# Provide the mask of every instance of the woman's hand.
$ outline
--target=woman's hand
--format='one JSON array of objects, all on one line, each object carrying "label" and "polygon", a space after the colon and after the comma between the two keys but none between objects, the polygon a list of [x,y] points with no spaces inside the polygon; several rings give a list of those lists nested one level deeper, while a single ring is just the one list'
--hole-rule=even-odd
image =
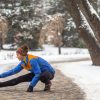
[{"label": "woman's hand", "polygon": [[27,90],[27,92],[33,92],[33,86],[29,86]]}]

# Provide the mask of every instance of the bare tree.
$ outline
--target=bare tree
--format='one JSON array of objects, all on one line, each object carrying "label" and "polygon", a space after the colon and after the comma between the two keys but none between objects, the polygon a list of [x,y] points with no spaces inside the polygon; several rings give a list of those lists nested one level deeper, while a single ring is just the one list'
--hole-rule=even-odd
[{"label": "bare tree", "polygon": [[3,49],[3,45],[5,41],[5,38],[7,37],[7,33],[6,35],[8,29],[8,25],[7,21],[4,17],[0,16],[0,49]]},{"label": "bare tree", "polygon": [[[88,0],[62,0],[65,2],[67,9],[70,13],[72,17],[75,22],[76,26],[80,36],[81,36],[84,41],[85,42],[90,54],[92,61],[94,65],[100,65],[100,46],[98,38],[96,38],[95,34],[97,30],[97,32],[99,37],[99,33],[100,31],[98,32],[99,29],[96,27],[94,26],[98,26],[100,24],[99,20],[100,21],[99,17],[96,12],[93,8],[92,7],[92,5],[91,5],[90,4]],[[92,21],[96,22],[95,23],[95,24],[91,22],[91,23],[94,28],[93,30],[92,28],[90,25],[90,23],[89,23],[92,17],[93,14],[94,16],[97,19]],[[89,11],[89,9],[90,5],[91,7],[92,9],[92,11],[91,11],[91,8]],[[81,7],[80,8],[80,3],[83,6]],[[96,13],[94,13],[92,12],[93,11]],[[96,31],[94,31],[95,28]],[[88,5],[85,5],[86,4]]]},{"label": "bare tree", "polygon": [[[99,43],[100,41],[100,26],[99,28],[100,24],[100,19],[97,13],[90,2],[87,1],[89,0],[81,0],[80,3],[78,3],[80,7],[84,13],[84,14],[86,18],[87,20],[88,18],[88,21],[91,27],[95,34],[96,38],[98,38]],[[94,4],[96,1],[94,3],[94,0],[90,1]]]},{"label": "bare tree", "polygon": [[39,44],[41,48],[42,44],[46,43],[51,44],[53,44],[58,47],[58,53],[61,54],[61,47],[63,43],[62,42],[62,35],[64,28],[64,18],[60,15],[62,14],[58,14],[58,13],[54,15],[53,15],[50,21],[48,22],[47,23],[47,24],[43,26],[42,31],[41,29]]},{"label": "bare tree", "polygon": [[52,16],[51,20],[46,23],[47,24],[43,26],[40,34],[40,45],[44,44],[45,43],[54,44],[56,46],[61,46],[62,42],[61,39],[62,41],[61,37],[62,39],[62,33],[64,29],[64,19],[61,15],[57,14],[56,14]]}]

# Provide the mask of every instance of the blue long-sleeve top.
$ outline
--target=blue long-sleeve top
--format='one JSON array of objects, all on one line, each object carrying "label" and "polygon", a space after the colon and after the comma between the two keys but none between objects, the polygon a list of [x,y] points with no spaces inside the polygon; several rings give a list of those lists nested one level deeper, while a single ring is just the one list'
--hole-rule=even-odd
[{"label": "blue long-sleeve top", "polygon": [[[34,86],[38,83],[40,76],[40,74],[45,71],[48,71],[52,73],[53,75],[55,72],[55,71],[51,65],[45,60],[40,57],[36,57],[38,58],[34,58],[30,60],[31,69],[27,70],[29,71],[35,75],[30,83],[31,86],[36,87]],[[25,65],[28,61],[28,55],[26,58],[26,63],[23,61],[22,61],[14,68],[8,71],[1,74],[0,75],[1,78],[7,77],[15,74],[19,72],[23,69],[23,66],[21,65]]]}]

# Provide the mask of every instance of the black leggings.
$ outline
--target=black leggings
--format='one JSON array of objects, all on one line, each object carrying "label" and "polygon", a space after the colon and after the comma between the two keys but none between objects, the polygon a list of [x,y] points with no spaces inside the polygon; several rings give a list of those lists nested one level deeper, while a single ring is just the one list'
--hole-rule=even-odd
[{"label": "black leggings", "polygon": [[[22,82],[29,82],[33,79],[34,75],[33,73],[28,73],[30,74],[26,74],[18,77],[4,82],[0,82],[0,87],[13,86],[18,84]],[[48,84],[50,80],[52,80],[54,77],[54,75],[47,71],[46,71],[42,73],[41,73],[40,77],[40,81],[46,84]]]}]

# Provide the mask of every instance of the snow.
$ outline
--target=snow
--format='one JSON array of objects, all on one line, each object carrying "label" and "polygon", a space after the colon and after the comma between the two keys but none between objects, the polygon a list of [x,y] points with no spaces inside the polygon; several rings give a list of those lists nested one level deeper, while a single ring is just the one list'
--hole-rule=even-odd
[{"label": "snow", "polygon": [[[38,56],[42,57],[47,60],[52,62],[55,61],[59,61],[63,60],[61,61],[68,59],[66,60],[70,59],[73,60],[77,58],[75,57],[79,58],[77,57],[81,58],[88,57],[89,56],[88,51],[87,49],[83,49],[79,48],[81,49],[77,48],[61,48],[61,55],[58,55],[58,48],[53,46],[54,45],[44,45],[43,48],[44,46],[44,50],[42,51],[29,51],[29,53],[34,54]],[[14,51],[7,51],[1,50],[0,53],[0,64],[6,63],[10,63],[8,62],[10,61],[14,63],[19,61],[17,59],[16,56],[16,52]],[[7,47],[8,46],[8,48],[11,48],[11,43],[10,45],[6,45],[2,46],[7,49]],[[84,57],[83,56],[84,53]]]},{"label": "snow", "polygon": [[75,23],[74,23],[72,18],[69,18],[67,24],[66,28],[69,32],[70,31],[71,27],[76,28],[76,27]]},{"label": "snow", "polygon": [[80,27],[86,28],[91,35],[96,39],[94,33],[89,24],[87,20],[81,11],[80,12],[82,20],[82,23]]},{"label": "snow", "polygon": [[98,7],[97,12],[100,13],[100,7],[99,9],[100,5],[100,0],[97,1],[97,5]]},{"label": "snow", "polygon": [[2,13],[6,13],[4,14],[9,15],[11,14],[11,10],[8,9],[4,10],[6,9],[2,9]]},{"label": "snow", "polygon": [[89,2],[90,1],[86,0],[87,3],[89,7],[90,11],[92,15],[96,15],[100,22],[100,17],[99,16],[93,7]]},{"label": "snow", "polygon": [[55,65],[59,67],[56,67],[61,70],[64,75],[71,78],[73,81],[79,85],[80,88],[81,86],[81,90],[82,88],[84,92],[85,90],[86,96],[86,100],[100,100],[100,77],[99,79],[100,73],[100,66],[92,66],[92,62],[90,61],[79,61],[81,62],[77,62],[65,63]]},{"label": "snow", "polygon": [[[61,49],[62,53],[61,55],[58,55],[58,48],[57,48],[53,46],[48,45],[44,45],[44,50],[42,51],[32,51],[28,52],[42,57],[48,61],[52,63],[52,65],[55,65],[57,69],[61,70],[62,73],[66,76],[72,79],[72,81],[76,83],[86,94],[86,100],[100,100],[100,94],[99,96],[100,90],[100,66],[93,66],[87,49],[77,48],[63,48]],[[15,65],[19,62],[16,57],[16,52],[14,51],[5,51],[1,50],[0,53],[0,73],[4,72],[6,69],[8,65],[8,67],[14,65]],[[83,60],[84,61],[80,61],[81,60],[79,59]],[[87,58],[89,59],[84,59]],[[78,61],[76,60],[80,60]]]}]

